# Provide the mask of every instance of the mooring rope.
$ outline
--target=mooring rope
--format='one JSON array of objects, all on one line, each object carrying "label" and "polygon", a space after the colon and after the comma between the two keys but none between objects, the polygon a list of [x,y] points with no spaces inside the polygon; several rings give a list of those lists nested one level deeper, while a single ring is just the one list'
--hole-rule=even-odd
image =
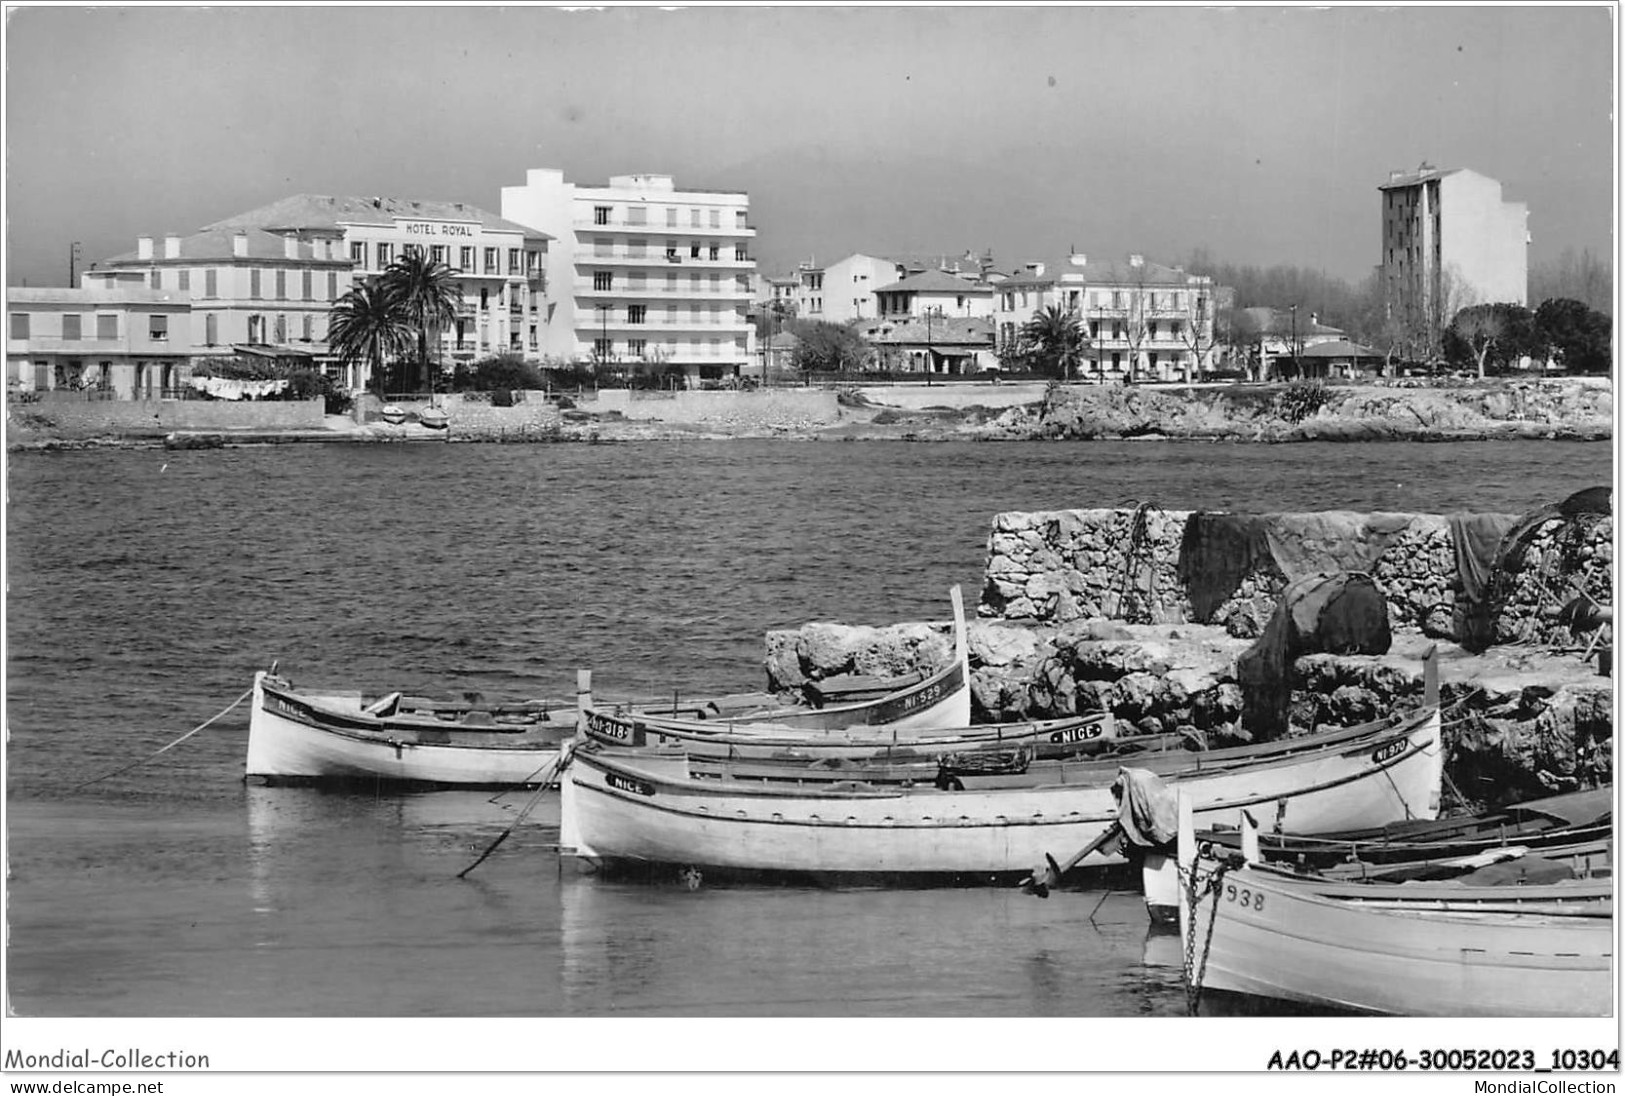
[{"label": "mooring rope", "polygon": [[562,778],[562,773],[569,764],[573,756],[574,746],[570,741],[562,745],[559,753],[552,763],[554,771],[540,782],[532,796],[510,825],[490,844],[474,862],[457,874],[456,878],[463,879],[490,856],[528,816],[540,801],[542,794],[554,781]]},{"label": "mooring rope", "polygon": [[147,756],[127,765],[73,786],[70,790],[76,790],[126,772],[148,762],[206,728],[230,712],[253,694],[251,687],[225,708],[196,727]]}]

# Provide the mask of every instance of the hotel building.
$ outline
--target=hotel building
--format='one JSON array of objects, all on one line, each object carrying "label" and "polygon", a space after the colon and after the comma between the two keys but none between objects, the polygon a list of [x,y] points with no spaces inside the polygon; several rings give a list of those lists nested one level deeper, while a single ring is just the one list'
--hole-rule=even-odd
[{"label": "hotel building", "polygon": [[755,330],[749,321],[755,265],[750,246],[756,230],[748,222],[748,195],[738,191],[678,191],[671,176],[647,174],[613,176],[603,187],[572,184],[557,169],[530,169],[523,185],[502,188],[502,216],[551,235],[556,241],[548,253],[548,271],[557,305],[545,332],[544,349],[550,355],[593,362],[606,369],[679,369],[694,382],[740,376],[753,359]]}]

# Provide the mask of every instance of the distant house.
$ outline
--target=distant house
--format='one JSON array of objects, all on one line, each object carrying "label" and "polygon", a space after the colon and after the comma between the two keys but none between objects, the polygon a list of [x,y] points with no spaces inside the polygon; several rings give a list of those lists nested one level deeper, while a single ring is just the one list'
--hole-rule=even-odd
[{"label": "distant house", "polygon": [[1311,377],[1351,377],[1380,368],[1386,356],[1381,352],[1340,338],[1307,346],[1300,355],[1301,375]]},{"label": "distant house", "polygon": [[878,315],[883,318],[906,317],[922,317],[929,314],[946,317],[991,317],[995,290],[991,286],[939,270],[927,270],[877,288],[874,293],[878,301]]},{"label": "distant house", "polygon": [[919,316],[897,315],[862,324],[858,328],[859,334],[875,349],[877,367],[884,371],[941,375],[971,375],[999,365],[995,353],[992,321],[984,317],[949,317],[929,312]]},{"label": "distant house", "polygon": [[[1317,313],[1267,307],[1249,307],[1241,310],[1244,336],[1248,341],[1247,353],[1255,378],[1262,380],[1292,375],[1295,371],[1291,363],[1294,358],[1298,359],[1300,372],[1304,365],[1307,350],[1328,343],[1346,341],[1345,331],[1319,323]],[[1309,360],[1323,365],[1328,360],[1321,355]]]}]

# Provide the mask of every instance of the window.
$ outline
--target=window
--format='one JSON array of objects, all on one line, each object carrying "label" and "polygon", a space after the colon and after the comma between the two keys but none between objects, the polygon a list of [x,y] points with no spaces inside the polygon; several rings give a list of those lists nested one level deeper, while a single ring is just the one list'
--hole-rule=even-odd
[{"label": "window", "polygon": [[716,228],[720,227],[720,211],[712,208],[709,212],[709,224],[711,228]]},{"label": "window", "polygon": [[529,337],[529,347],[534,350],[538,348],[538,330],[537,325],[531,324],[528,331]]},{"label": "window", "polygon": [[669,324],[676,324],[678,321],[678,307],[674,304],[668,304],[666,307],[666,322]]},{"label": "window", "polygon": [[178,271],[178,288],[182,291],[190,292],[190,269],[183,268]]},{"label": "window", "polygon": [[712,243],[709,247],[708,256],[711,261],[718,261],[720,257],[720,246]]},{"label": "window", "polygon": [[424,249],[422,245],[411,243],[403,244],[402,251],[403,257],[410,258],[416,258],[421,260],[424,256]]},{"label": "window", "polygon": [[364,267],[366,256],[366,246],[364,242],[355,241],[350,244],[350,256],[351,260],[354,265]]},{"label": "window", "polygon": [[606,358],[610,357],[613,351],[613,340],[606,338],[596,338],[594,341],[594,352],[600,358]]},{"label": "window", "polygon": [[306,342],[311,342],[313,335],[313,316],[309,314],[305,314],[302,318],[302,340]]},{"label": "window", "polygon": [[735,260],[738,262],[744,262],[749,261],[746,247],[742,245],[735,246]]},{"label": "window", "polygon": [[690,258],[696,260],[700,259],[702,245],[698,243],[693,243],[690,247]]},{"label": "window", "polygon": [[630,324],[641,324],[645,323],[646,311],[646,306],[641,304],[628,305],[628,318],[627,322]]},{"label": "window", "polygon": [[487,310],[489,305],[489,290],[487,286],[480,289],[480,304],[479,306],[482,311]]},{"label": "window", "polygon": [[327,300],[338,300],[338,295],[337,289],[338,281],[337,272],[329,272],[327,276]]},{"label": "window", "polygon": [[30,315],[26,313],[12,313],[10,319],[10,339],[28,339],[30,335]]},{"label": "window", "polygon": [[541,251],[534,249],[526,250],[527,272],[531,275],[535,275],[539,273],[541,268],[540,259]]},{"label": "window", "polygon": [[442,264],[446,263],[448,255],[448,249],[446,245],[432,245],[430,249],[430,254],[431,262],[438,264]]},{"label": "window", "polygon": [[595,257],[603,257],[601,258],[613,257],[613,240],[607,237],[602,237],[594,240],[594,248],[593,253]]},{"label": "window", "polygon": [[118,318],[116,314],[97,314],[97,340],[116,340],[118,336]]},{"label": "window", "polygon": [[628,278],[628,289],[636,291],[642,291],[646,288],[645,283],[645,274],[641,271],[634,271],[629,273]]},{"label": "window", "polygon": [[593,276],[594,280],[593,287],[595,291],[608,291],[612,290],[613,278],[613,273],[609,271],[595,271]]},{"label": "window", "polygon": [[665,286],[668,293],[674,293],[678,291],[677,274],[669,270],[666,274]]},{"label": "window", "polygon": [[281,300],[288,300],[286,286],[286,271],[282,269],[275,270],[275,283],[276,299]]},{"label": "window", "polygon": [[156,290],[162,288],[162,270],[155,269],[151,272],[150,281],[151,288]]},{"label": "window", "polygon": [[313,299],[313,272],[310,270],[305,270],[301,272],[301,283],[302,299],[308,301]]},{"label": "window", "polygon": [[642,238],[630,238],[627,242],[626,253],[628,257],[638,258],[642,258],[646,256],[647,248],[647,241]]},{"label": "window", "polygon": [[168,316],[164,314],[150,314],[149,319],[149,340],[156,342],[166,342],[168,335]]},{"label": "window", "polygon": [[212,313],[205,316],[205,341],[206,345],[213,346],[217,344],[218,340],[218,317]]},{"label": "window", "polygon": [[1111,294],[1112,301],[1110,305],[1114,308],[1123,308],[1123,295],[1121,291],[1115,290]]},{"label": "window", "polygon": [[392,244],[385,242],[381,242],[376,245],[376,267],[381,270],[389,266],[392,261]]},{"label": "window", "polygon": [[287,318],[285,314],[277,314],[274,325],[274,341],[278,344],[284,344],[287,340]]},{"label": "window", "polygon": [[668,207],[666,210],[666,225],[669,227],[676,227],[678,223],[679,213],[678,209],[674,207]]},{"label": "window", "polygon": [[82,337],[82,317],[78,314],[64,314],[62,318],[62,337],[64,341],[79,341]]},{"label": "window", "polygon": [[521,249],[515,248],[508,249],[508,273],[511,275],[518,275],[523,273],[521,254]]},{"label": "window", "polygon": [[493,247],[486,247],[484,250],[483,261],[483,272],[487,274],[495,274],[499,273],[498,264],[498,249]]},{"label": "window", "polygon": [[691,227],[701,227],[702,223],[702,211],[697,208],[691,208],[690,213],[690,223]]},{"label": "window", "polygon": [[259,299],[262,297],[261,276],[261,271],[253,268],[250,272],[250,297],[254,299]]},{"label": "window", "polygon": [[205,270],[205,291],[204,296],[207,298],[213,298],[217,296],[217,269],[210,268]]},{"label": "window", "polygon": [[646,339],[628,339],[628,353],[633,356],[641,359],[645,356],[646,350]]},{"label": "window", "polygon": [[735,227],[743,229],[748,227],[746,210],[738,210],[736,213],[736,220]]},{"label": "window", "polygon": [[475,249],[470,246],[464,246],[459,249],[459,257],[458,270],[471,270],[474,265],[474,261]]},{"label": "window", "polygon": [[643,225],[647,223],[647,211],[646,207],[640,206],[629,206],[627,212],[627,223],[630,225]]},{"label": "window", "polygon": [[680,260],[676,243],[673,241],[667,241],[666,252],[666,258],[668,262],[679,262]]},{"label": "window", "polygon": [[610,215],[612,210],[612,206],[594,206],[594,224],[599,225],[606,225],[610,224]]}]

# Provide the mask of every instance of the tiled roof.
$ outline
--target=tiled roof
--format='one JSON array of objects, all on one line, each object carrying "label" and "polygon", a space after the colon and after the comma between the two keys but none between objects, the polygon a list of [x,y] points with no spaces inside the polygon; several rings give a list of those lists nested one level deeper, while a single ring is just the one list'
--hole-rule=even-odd
[{"label": "tiled roof", "polygon": [[1296,334],[1299,338],[1330,335],[1341,336],[1344,330],[1315,322],[1300,308],[1295,327],[1291,310],[1265,307],[1250,307],[1242,310],[1250,319],[1258,332],[1267,334],[1284,335]]},{"label": "tiled roof", "polygon": [[875,293],[892,292],[965,293],[993,293],[992,287],[982,283],[973,282],[939,270],[929,270],[911,275],[897,282],[875,289]]},{"label": "tiled roof", "polygon": [[1336,340],[1305,347],[1300,353],[1299,357],[1318,358],[1352,358],[1363,357],[1382,358],[1383,354],[1370,348],[1344,340]]},{"label": "tiled roof", "polygon": [[392,197],[363,197],[298,194],[208,225],[205,229],[226,228],[299,229],[337,229],[347,224],[391,224],[396,218],[475,222],[488,229],[518,232],[534,238],[552,239],[548,234],[506,219],[465,202],[412,200]]},{"label": "tiled roof", "polygon": [[[219,260],[235,258],[234,240],[238,232],[234,229],[213,227],[179,239],[180,251],[179,260]],[[261,230],[249,229],[244,231],[248,247],[247,259],[286,259],[286,238]],[[138,251],[130,251],[102,261],[109,264],[164,262],[165,241],[160,238],[154,240],[153,255],[146,259],[140,258]],[[329,262],[347,266],[350,261],[347,256],[330,260],[315,260],[312,244],[301,241],[297,246],[297,259],[308,262]]]},{"label": "tiled roof", "polygon": [[1088,259],[1082,266],[1073,262],[1073,256],[1067,255],[1054,260],[1043,260],[1043,274],[1033,273],[1025,264],[1000,285],[1015,288],[1026,286],[1044,286],[1056,284],[1062,274],[1092,286],[1185,286],[1191,274],[1148,260],[1137,266],[1126,260]]},{"label": "tiled roof", "polygon": [[983,345],[993,341],[993,321],[983,318],[951,317],[932,318],[928,326],[925,318],[909,317],[897,317],[864,322],[859,329],[860,334],[870,342],[887,344],[914,343]]}]

